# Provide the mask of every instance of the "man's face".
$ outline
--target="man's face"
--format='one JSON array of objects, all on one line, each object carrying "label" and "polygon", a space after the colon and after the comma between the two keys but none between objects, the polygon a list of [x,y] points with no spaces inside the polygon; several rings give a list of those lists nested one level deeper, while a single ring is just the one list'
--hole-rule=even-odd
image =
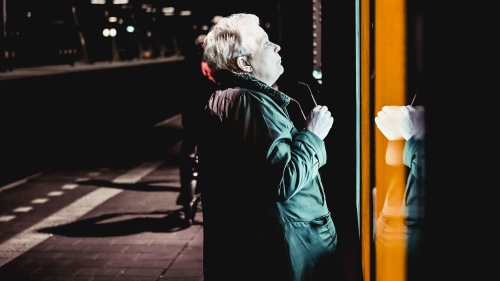
[{"label": "man's face", "polygon": [[254,42],[251,47],[253,51],[253,57],[249,61],[252,68],[251,74],[260,80],[271,86],[274,84],[285,70],[281,64],[281,58],[279,54],[280,46],[269,41],[269,38],[266,32],[260,27],[255,28],[252,33],[254,38]]}]

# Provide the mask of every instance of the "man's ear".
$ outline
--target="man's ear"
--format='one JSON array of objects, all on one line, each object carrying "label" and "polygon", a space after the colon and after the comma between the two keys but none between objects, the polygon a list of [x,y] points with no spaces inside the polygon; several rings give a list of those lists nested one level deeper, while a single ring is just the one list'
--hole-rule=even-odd
[{"label": "man's ear", "polygon": [[242,56],[237,58],[237,64],[240,69],[245,72],[252,72],[253,70],[251,65],[248,60],[248,57],[246,56]]}]

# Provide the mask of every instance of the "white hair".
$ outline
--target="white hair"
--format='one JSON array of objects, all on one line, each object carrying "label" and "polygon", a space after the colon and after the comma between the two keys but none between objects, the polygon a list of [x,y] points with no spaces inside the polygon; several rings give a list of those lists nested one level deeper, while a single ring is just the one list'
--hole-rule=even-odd
[{"label": "white hair", "polygon": [[243,56],[252,56],[252,54],[249,43],[246,35],[250,33],[254,28],[260,26],[260,21],[257,15],[244,13],[238,13],[225,17],[221,17],[216,24],[212,26],[204,41],[204,59],[212,71],[216,72],[219,70],[225,69],[238,72],[240,71],[237,65],[237,58]]}]

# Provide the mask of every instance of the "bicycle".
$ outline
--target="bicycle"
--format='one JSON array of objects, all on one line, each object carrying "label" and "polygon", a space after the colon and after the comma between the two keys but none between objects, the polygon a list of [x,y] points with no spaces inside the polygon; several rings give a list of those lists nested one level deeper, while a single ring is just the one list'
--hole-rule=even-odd
[{"label": "bicycle", "polygon": [[196,215],[201,209],[200,202],[201,204],[201,191],[198,185],[199,166],[198,155],[195,153],[190,156],[187,168],[189,171],[190,178],[191,198],[185,206],[183,206],[183,210],[185,214],[185,217],[191,225],[196,223],[195,219]]}]

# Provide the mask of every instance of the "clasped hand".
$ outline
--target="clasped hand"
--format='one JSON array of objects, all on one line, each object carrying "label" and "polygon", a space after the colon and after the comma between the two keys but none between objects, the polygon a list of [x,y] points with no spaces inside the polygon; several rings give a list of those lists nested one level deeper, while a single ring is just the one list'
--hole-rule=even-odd
[{"label": "clasped hand", "polygon": [[305,122],[306,124],[306,128],[316,134],[319,138],[323,140],[328,134],[333,125],[334,119],[331,114],[327,106],[316,105],[312,110],[307,118]]},{"label": "clasped hand", "polygon": [[375,122],[378,128],[388,140],[398,140],[402,139],[407,140],[415,135],[418,138],[423,138],[425,132],[424,115],[424,108],[420,106],[415,107],[409,105],[405,106],[384,106],[381,111],[378,112],[377,117],[375,117]]}]

